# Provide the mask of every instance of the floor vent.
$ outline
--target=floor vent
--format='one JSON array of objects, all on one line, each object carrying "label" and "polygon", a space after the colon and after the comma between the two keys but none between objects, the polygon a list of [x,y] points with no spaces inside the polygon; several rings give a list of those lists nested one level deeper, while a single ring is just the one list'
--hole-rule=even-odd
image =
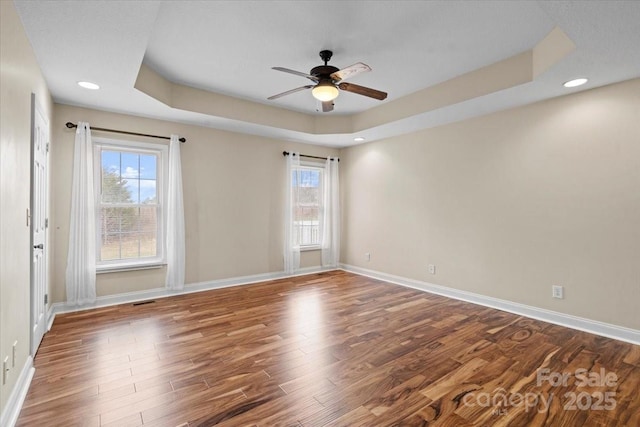
[{"label": "floor vent", "polygon": [[137,306],[142,305],[154,303],[157,302],[154,300],[148,300],[150,301],[145,301],[137,302],[132,304],[133,306]]}]

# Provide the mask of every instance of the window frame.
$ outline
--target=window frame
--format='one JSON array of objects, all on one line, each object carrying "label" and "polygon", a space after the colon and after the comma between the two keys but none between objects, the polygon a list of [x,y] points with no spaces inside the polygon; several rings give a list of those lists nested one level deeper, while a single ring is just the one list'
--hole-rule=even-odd
[{"label": "window frame", "polygon": [[[322,227],[324,211],[324,175],[326,172],[325,164],[311,161],[301,161],[299,166],[295,169],[305,169],[318,170],[320,171],[319,184],[319,193],[318,208],[319,214],[318,219],[319,239],[318,243],[304,245],[297,242],[293,242],[294,244],[299,246],[300,251],[309,251],[320,250],[322,247]],[[292,215],[292,227],[295,223],[295,219]],[[293,187],[289,190],[293,192]]]},{"label": "window frame", "polygon": [[[168,145],[128,140],[122,140],[97,137],[92,138],[94,147],[94,180],[96,249],[96,270],[97,274],[112,272],[153,268],[158,268],[166,265],[166,251],[164,235],[166,227],[166,193],[168,174]],[[156,246],[157,252],[155,257],[143,257],[102,261],[100,260],[102,236],[99,221],[101,208],[103,207],[101,200],[102,174],[102,150],[130,153],[156,155],[158,159],[156,167],[157,217]],[[142,206],[139,200],[134,206]]]}]

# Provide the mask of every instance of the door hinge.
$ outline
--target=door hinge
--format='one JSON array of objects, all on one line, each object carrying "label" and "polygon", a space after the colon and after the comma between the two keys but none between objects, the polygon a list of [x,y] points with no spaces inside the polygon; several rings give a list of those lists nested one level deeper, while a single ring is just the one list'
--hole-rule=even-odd
[{"label": "door hinge", "polygon": [[48,154],[50,147],[50,143],[47,143],[46,146],[46,151]]},{"label": "door hinge", "polygon": [[45,228],[48,228],[49,224],[49,220],[47,217],[45,220]]},{"label": "door hinge", "polygon": [[44,303],[47,304],[48,302],[48,294],[45,294],[44,297]]}]

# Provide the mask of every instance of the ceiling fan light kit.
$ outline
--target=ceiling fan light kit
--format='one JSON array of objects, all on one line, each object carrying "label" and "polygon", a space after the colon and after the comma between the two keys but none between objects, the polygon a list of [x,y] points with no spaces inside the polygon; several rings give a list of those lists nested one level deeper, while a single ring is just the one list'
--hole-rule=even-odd
[{"label": "ceiling fan light kit", "polygon": [[324,102],[331,101],[337,98],[339,94],[339,91],[331,81],[327,80],[323,80],[316,85],[312,90],[312,95],[318,100]]},{"label": "ceiling fan light kit", "polygon": [[308,89],[312,89],[312,94],[314,98],[322,102],[322,112],[328,112],[333,110],[333,100],[339,96],[341,90],[380,100],[386,99],[387,93],[366,87],[348,83],[344,83],[343,81],[359,73],[371,71],[369,66],[360,62],[352,65],[341,70],[333,66],[327,65],[333,54],[330,50],[322,50],[319,54],[325,65],[323,65],[312,68],[309,74],[281,67],[273,67],[274,70],[280,71],[304,77],[314,82],[316,85],[307,85],[274,95],[267,99],[272,100],[300,91]]}]

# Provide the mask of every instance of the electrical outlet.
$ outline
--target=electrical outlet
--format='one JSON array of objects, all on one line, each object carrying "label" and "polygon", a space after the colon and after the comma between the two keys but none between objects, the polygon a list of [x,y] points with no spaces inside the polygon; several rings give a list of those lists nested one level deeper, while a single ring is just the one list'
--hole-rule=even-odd
[{"label": "electrical outlet", "polygon": [[435,275],[436,273],[436,266],[432,264],[430,264],[429,263],[428,268],[429,273]]},{"label": "electrical outlet", "polygon": [[11,366],[13,369],[16,365],[16,354],[18,341],[15,341],[12,348],[12,362]]},{"label": "electrical outlet", "polygon": [[563,286],[556,285],[552,285],[552,296],[553,298],[562,299],[564,298],[564,291]]},{"label": "electrical outlet", "polygon": [[365,258],[368,263],[371,259],[371,255],[368,251],[366,254],[365,252]]}]

